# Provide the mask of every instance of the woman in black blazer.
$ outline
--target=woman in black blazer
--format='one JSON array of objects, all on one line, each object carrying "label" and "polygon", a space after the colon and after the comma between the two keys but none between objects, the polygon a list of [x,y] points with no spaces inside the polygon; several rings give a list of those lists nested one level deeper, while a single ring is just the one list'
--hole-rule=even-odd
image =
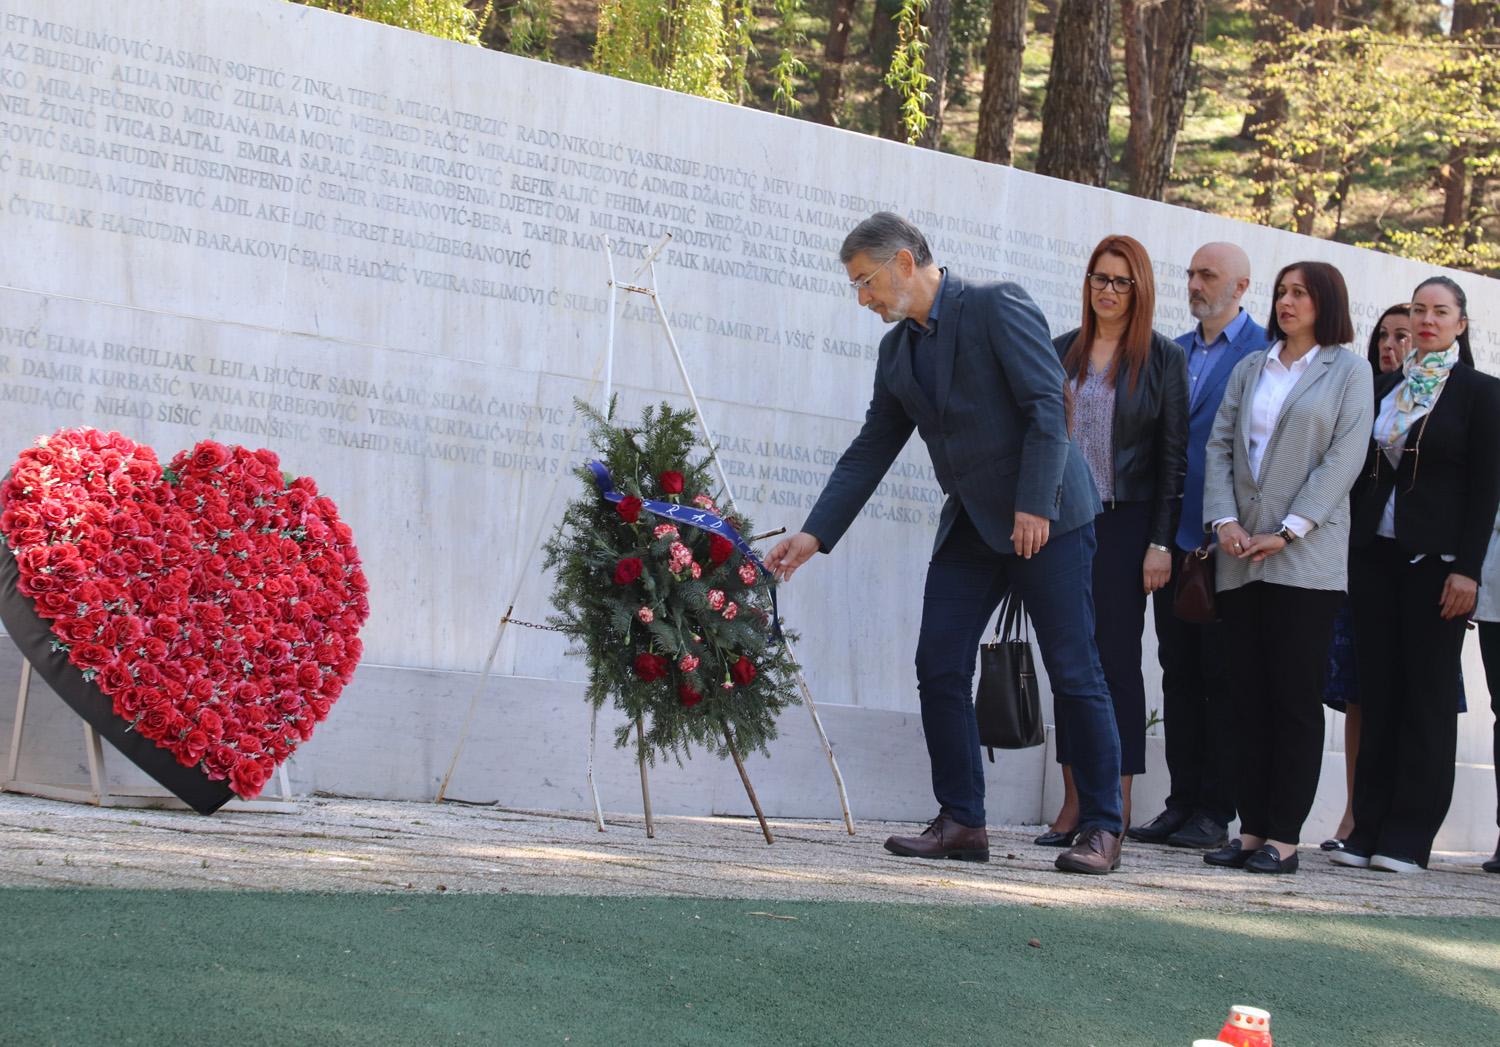
[{"label": "woman in black blazer", "polygon": [[1354,827],[1342,850],[1330,854],[1337,865],[1414,873],[1426,867],[1433,843],[1449,807],[1454,780],[1461,655],[1467,617],[1475,609],[1478,581],[1500,499],[1500,381],[1473,368],[1464,291],[1448,277],[1434,277],[1417,286],[1411,308],[1413,348],[1400,372],[1382,376],[1375,385],[1376,419],[1365,468],[1352,493],[1350,583],[1362,717],[1353,802]]},{"label": "woman in black blazer", "polygon": [[[1186,360],[1181,347],[1152,330],[1155,296],[1151,262],[1142,244],[1127,236],[1108,236],[1095,248],[1085,272],[1082,327],[1054,340],[1069,378],[1072,439],[1083,450],[1104,508],[1094,522],[1097,544],[1092,573],[1095,636],[1120,738],[1123,814],[1128,828],[1132,777],[1145,771],[1145,705],[1141,643],[1147,595],[1166,584],[1171,575],[1171,548],[1186,466],[1188,410]],[[1037,844],[1071,847],[1079,816],[1071,770],[1071,742],[1059,719],[1055,746],[1066,786],[1062,809]]]}]

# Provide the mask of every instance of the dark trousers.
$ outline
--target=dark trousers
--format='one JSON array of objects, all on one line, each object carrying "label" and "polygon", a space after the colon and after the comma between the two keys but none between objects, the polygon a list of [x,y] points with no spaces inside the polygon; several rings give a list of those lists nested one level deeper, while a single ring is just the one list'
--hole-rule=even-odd
[{"label": "dark trousers", "polygon": [[1122,832],[1118,737],[1095,643],[1090,567],[1095,547],[1092,523],[1052,537],[1042,550],[1030,559],[995,551],[983,541],[966,514],[961,512],[952,530],[929,564],[916,662],[923,727],[931,763],[934,794],[942,810],[964,826],[984,826],[985,781],[973,701],[973,680],[979,643],[1003,593],[1014,587],[1029,614],[1051,685],[1057,720],[1066,723],[1075,743],[1074,779],[1079,793],[1080,826],[1097,826],[1115,833]]},{"label": "dark trousers", "polygon": [[[1111,700],[1120,741],[1122,776],[1145,773],[1145,694],[1142,673],[1142,638],[1146,599],[1143,584],[1143,561],[1147,545],[1151,505],[1146,502],[1111,503],[1094,521],[1097,548],[1093,560],[1092,573],[1096,644]],[[1060,721],[1056,733],[1057,762],[1067,765],[1072,763],[1071,738]]]},{"label": "dark trousers", "polygon": [[1322,763],[1324,724],[1321,698],[1334,619],[1345,598],[1344,592],[1296,588],[1261,581],[1216,594],[1223,619],[1233,713],[1234,795],[1243,834],[1296,844],[1314,800]]},{"label": "dark trousers", "polygon": [[[1497,795],[1500,796],[1500,622],[1478,622],[1478,629],[1481,654],[1491,701],[1491,708],[1495,717],[1493,742]],[[1500,805],[1497,805],[1497,825],[1500,825]]]},{"label": "dark trousers", "polygon": [[1237,748],[1232,735],[1231,704],[1226,676],[1222,623],[1200,625],[1183,621],[1174,614],[1172,583],[1153,594],[1153,607],[1162,677],[1162,696],[1166,758],[1171,782],[1166,805],[1169,809],[1205,815],[1226,828],[1235,817],[1235,809],[1230,771]]},{"label": "dark trousers", "polygon": [[1443,620],[1439,615],[1439,598],[1451,566],[1432,556],[1412,565],[1393,539],[1375,538],[1370,546],[1350,552],[1350,594],[1355,616],[1356,651],[1362,720],[1353,796],[1354,829],[1345,845],[1360,854],[1380,854],[1427,864],[1433,842],[1448,811],[1454,786],[1460,663],[1465,627],[1464,619]]}]

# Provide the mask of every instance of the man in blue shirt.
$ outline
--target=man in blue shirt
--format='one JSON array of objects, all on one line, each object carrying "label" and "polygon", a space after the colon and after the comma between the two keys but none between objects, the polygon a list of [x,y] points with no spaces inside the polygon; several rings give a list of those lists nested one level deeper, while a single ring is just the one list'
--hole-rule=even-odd
[{"label": "man in blue shirt", "polygon": [[[1220,624],[1198,625],[1179,620],[1172,611],[1174,586],[1158,589],[1153,598],[1162,686],[1167,761],[1171,783],[1166,810],[1148,823],[1128,829],[1129,837],[1138,841],[1208,849],[1226,843],[1228,825],[1236,813],[1228,767],[1235,757],[1222,663]],[[1200,323],[1176,340],[1188,354],[1189,386],[1189,429],[1182,513],[1175,539],[1177,560],[1205,542],[1202,518],[1206,444],[1230,373],[1247,354],[1266,347],[1266,333],[1239,305],[1250,281],[1250,260],[1237,244],[1207,243],[1194,254],[1188,270],[1189,311]]]}]

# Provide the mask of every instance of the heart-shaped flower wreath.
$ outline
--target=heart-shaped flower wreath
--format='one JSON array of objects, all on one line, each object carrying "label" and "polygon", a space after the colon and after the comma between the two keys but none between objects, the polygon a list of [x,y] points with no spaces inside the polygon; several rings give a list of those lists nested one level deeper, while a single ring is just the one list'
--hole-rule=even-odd
[{"label": "heart-shaped flower wreath", "polygon": [[362,652],[357,633],[369,615],[368,587],[350,529],[310,477],[284,477],[275,453],[203,441],[162,469],[153,450],[119,434],[85,428],[61,430],[21,453],[0,490],[0,536],[14,557],[17,590],[50,625],[51,645],[109,700],[114,714],[134,732],[243,798],[256,797],[278,764],[310,737],[354,672]]}]

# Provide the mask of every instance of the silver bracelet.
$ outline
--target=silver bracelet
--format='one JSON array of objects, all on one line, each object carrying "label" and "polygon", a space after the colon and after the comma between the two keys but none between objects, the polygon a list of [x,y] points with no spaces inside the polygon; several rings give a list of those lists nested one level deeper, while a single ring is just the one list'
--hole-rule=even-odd
[{"label": "silver bracelet", "polygon": [[1154,543],[1148,543],[1148,549],[1158,551],[1162,553],[1170,555],[1171,551],[1170,549],[1162,545]]}]

